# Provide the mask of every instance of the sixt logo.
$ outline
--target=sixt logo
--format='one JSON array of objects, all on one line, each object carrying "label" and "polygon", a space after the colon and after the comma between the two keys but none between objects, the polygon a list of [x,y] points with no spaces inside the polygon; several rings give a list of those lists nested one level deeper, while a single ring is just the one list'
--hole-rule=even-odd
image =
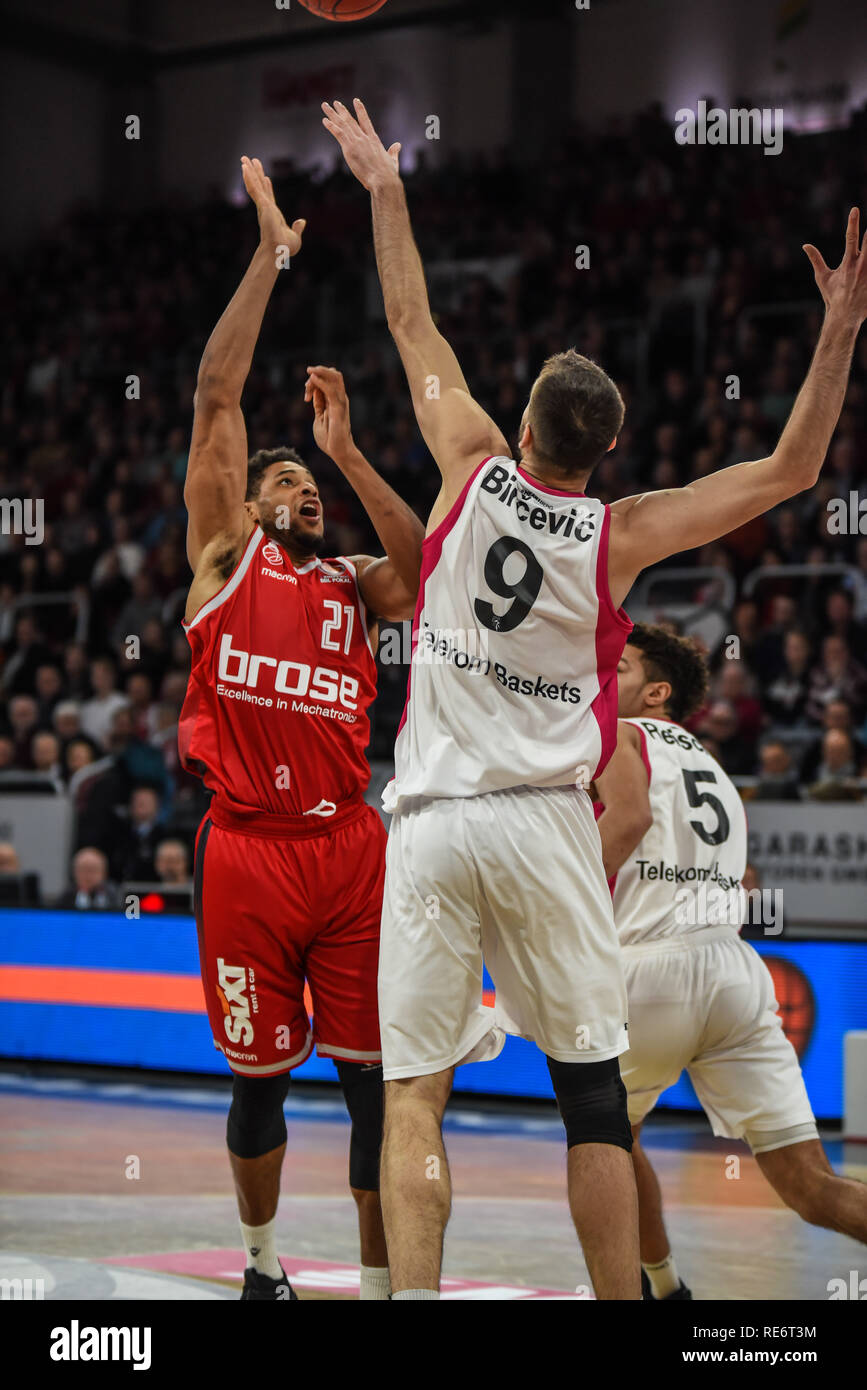
[{"label": "sixt logo", "polygon": [[230,1041],[249,1047],[253,1040],[254,1031],[250,1016],[250,1003],[247,998],[248,979],[246,967],[227,966],[223,958],[217,958],[218,976],[217,991],[224,1013],[224,1029]]},{"label": "sixt logo", "polygon": [[596,528],[596,519],[587,503],[579,503],[568,510],[554,510],[549,502],[540,497],[530,489],[516,482],[511,470],[501,465],[495,465],[485,474],[480,488],[494,496],[499,503],[513,509],[518,520],[536,531],[547,531],[553,535],[585,542],[593,538]]}]

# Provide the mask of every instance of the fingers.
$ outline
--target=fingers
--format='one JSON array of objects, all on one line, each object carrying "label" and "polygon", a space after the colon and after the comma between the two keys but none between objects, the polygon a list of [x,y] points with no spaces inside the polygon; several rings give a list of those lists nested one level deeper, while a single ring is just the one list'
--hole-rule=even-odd
[{"label": "fingers", "polygon": [[807,256],[816,275],[817,279],[820,275],[830,273],[829,268],[817,248],[811,244],[806,244],[802,248]]},{"label": "fingers", "polygon": [[398,141],[388,149],[388,154],[394,164],[399,173],[399,157],[402,146]]},{"label": "fingers", "polygon": [[345,394],[344,382],[341,372],[334,368],[319,366],[308,366],[308,384],[323,392],[327,398],[336,401],[340,400]]},{"label": "fingers", "polygon": [[850,211],[847,223],[846,236],[846,247],[845,256],[850,259],[858,254],[860,214],[858,207],[853,207]]},{"label": "fingers", "polygon": [[377,133],[363,103],[358,98],[354,98],[353,103],[358,122],[362,129],[368,134],[378,139]]}]

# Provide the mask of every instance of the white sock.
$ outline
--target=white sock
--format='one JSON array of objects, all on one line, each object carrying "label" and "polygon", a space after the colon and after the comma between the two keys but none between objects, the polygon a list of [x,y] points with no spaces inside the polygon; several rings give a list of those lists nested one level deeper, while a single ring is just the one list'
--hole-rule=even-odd
[{"label": "white sock", "polygon": [[277,1257],[275,1242],[276,1217],[263,1226],[248,1226],[240,1222],[242,1238],[246,1253],[247,1266],[274,1279],[281,1279],[285,1277]]},{"label": "white sock", "polygon": [[439,1300],[440,1296],[438,1291],[427,1289],[408,1289],[391,1294],[391,1301],[430,1300]]},{"label": "white sock", "polygon": [[680,1286],[680,1279],[677,1271],[673,1254],[669,1253],[665,1260],[657,1264],[650,1265],[643,1262],[642,1266],[650,1281],[653,1296],[658,1299],[664,1298],[669,1294],[678,1290]]},{"label": "white sock", "polygon": [[388,1267],[367,1267],[362,1264],[360,1268],[360,1288],[359,1297],[360,1301],[387,1301],[391,1293],[391,1287]]}]

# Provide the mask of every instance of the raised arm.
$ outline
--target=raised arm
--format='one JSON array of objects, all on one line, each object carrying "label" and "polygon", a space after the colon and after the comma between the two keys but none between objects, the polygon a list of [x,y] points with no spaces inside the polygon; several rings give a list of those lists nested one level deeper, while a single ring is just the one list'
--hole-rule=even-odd
[{"label": "raised arm", "polygon": [[603,772],[595,781],[597,793],[605,808],[598,820],[606,878],[612,878],[635,849],[652,825],[649,791],[648,774],[641,754],[640,735],[635,726],[619,720],[616,748]]},{"label": "raised arm", "polygon": [[386,552],[385,557],[358,556],[354,557],[362,597],[372,617],[396,621],[413,616],[419,584],[424,527],[414,512],[373,468],[355,444],[351,430],[348,400],[342,374],[333,367],[309,366],[305,397],[314,407],[314,436],[318,447],[334,461],[361,501]]},{"label": "raised arm", "polygon": [[612,503],[609,554],[609,584],[615,605],[622,602],[641,570],[672,554],[698,547],[727,533],[796,494],[815,485],[842,408],[856,337],[867,314],[867,256],[863,243],[859,252],[859,212],[853,207],[848,218],[845,253],[839,267],[831,271],[815,247],[804,246],[826,307],[825,319],[808,373],[775,450],[768,458],[735,465],[681,488],[637,495]]},{"label": "raised arm", "polygon": [[356,119],[341,103],[323,104],[324,124],[339,142],[349,168],[370,193],[376,258],[388,325],[404,366],[419,427],[443,477],[443,489],[447,501],[456,496],[477,464],[486,456],[509,454],[508,445],[500,430],[473,399],[454,352],[437,329],[432,318],[422,264],[412,233],[406,199],[398,168],[399,144],[386,151],[361,101],[355,100]]},{"label": "raised arm", "polygon": [[187,555],[194,574],[198,574],[205,549],[219,550],[224,564],[239,551],[250,525],[243,506],[246,491],[247,441],[241,406],[241,397],[266,308],[281,268],[300,249],[304,220],[288,226],[276,204],[270,179],[265,175],[260,161],[243,158],[242,171],[245,186],[257,208],[261,240],[241,284],[218,322],[206,346],[199,368],[194,404],[194,422],[184,495],[188,511]]}]

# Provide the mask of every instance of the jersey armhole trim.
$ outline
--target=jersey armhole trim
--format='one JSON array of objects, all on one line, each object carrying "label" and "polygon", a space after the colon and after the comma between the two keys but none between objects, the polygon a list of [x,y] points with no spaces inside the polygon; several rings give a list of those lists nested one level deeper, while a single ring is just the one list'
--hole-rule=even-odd
[{"label": "jersey armhole trim", "polygon": [[182,618],[182,626],[185,632],[189,632],[202,619],[224,603],[239,586],[246,573],[255,552],[263,535],[261,528],[257,525],[252,532],[241,558],[232,573],[215,594],[201,605],[189,622]]},{"label": "jersey armhole trim", "polygon": [[429,534],[424,537],[423,547],[433,542],[439,537],[446,534],[453,526],[465,503],[469,490],[483,467],[497,456],[487,456],[480,462],[467,479],[460,493],[447,514]]},{"label": "jersey armhole trim", "polygon": [[356,567],[353,562],[344,556],[339,556],[339,561],[349,570],[354,582],[358,605],[366,643],[370,655],[375,663],[376,655],[371,644],[367,618],[367,608],[362,596]]},{"label": "jersey armhole trim", "polygon": [[636,728],[640,739],[640,752],[647,774],[649,790],[652,780],[652,769],[648,754],[646,736],[644,730],[638,725],[633,723],[632,727]]},{"label": "jersey armhole trim", "polygon": [[597,590],[601,604],[610,620],[619,626],[621,630],[627,634],[633,630],[633,624],[622,607],[616,610],[610,593],[608,573],[608,560],[610,521],[610,504],[604,504],[603,522],[598,545],[596,574]]}]

